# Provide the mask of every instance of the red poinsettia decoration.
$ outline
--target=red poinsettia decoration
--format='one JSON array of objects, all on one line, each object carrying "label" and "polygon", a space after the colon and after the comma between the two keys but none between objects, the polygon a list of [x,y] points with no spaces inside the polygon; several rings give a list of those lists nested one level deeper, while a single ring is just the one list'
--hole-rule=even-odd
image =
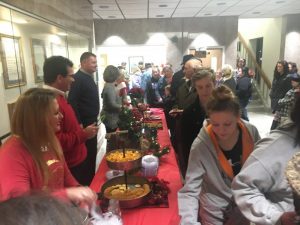
[{"label": "red poinsettia decoration", "polygon": [[156,178],[158,177],[152,177],[154,178],[150,179],[151,187],[152,192],[150,197],[148,201],[148,204],[153,205],[158,205],[160,204],[168,206],[168,194],[170,193],[170,189],[168,186],[169,182],[162,179]]},{"label": "red poinsettia decoration", "polygon": [[144,97],[144,93],[143,89],[139,88],[133,88],[129,90],[128,94],[129,94],[131,98],[135,98],[140,99]]}]

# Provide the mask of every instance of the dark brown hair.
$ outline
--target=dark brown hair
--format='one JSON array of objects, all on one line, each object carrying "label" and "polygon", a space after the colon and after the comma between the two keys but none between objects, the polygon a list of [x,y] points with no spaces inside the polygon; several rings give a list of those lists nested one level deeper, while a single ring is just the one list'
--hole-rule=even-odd
[{"label": "dark brown hair", "polygon": [[82,62],[87,59],[91,57],[96,57],[96,55],[90,52],[85,52],[81,55],[80,60],[80,62]]},{"label": "dark brown hair", "polygon": [[277,62],[274,69],[274,77],[277,78],[281,75],[279,73],[277,70],[277,64],[281,64],[283,67],[283,75],[285,76],[289,73],[288,68],[288,63],[284,60],[281,60],[277,61]]},{"label": "dark brown hair", "polygon": [[73,63],[69,59],[62,56],[52,56],[48,58],[47,58],[44,63],[43,68],[44,77],[44,81],[46,84],[50,84],[54,83],[58,76],[59,75],[63,75],[61,76],[66,77],[68,74],[68,67],[73,67]]},{"label": "dark brown hair", "polygon": [[227,86],[222,85],[213,90],[211,96],[208,101],[206,107],[206,111],[208,115],[208,116],[213,112],[225,112],[223,111],[232,112],[234,115],[239,116],[240,114],[240,107],[238,102],[234,94],[233,93]]}]

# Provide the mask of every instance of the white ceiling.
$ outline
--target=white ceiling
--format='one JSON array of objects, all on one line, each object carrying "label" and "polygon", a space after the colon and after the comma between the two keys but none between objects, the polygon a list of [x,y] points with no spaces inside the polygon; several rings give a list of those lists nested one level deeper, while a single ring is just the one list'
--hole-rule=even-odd
[{"label": "white ceiling", "polygon": [[94,19],[126,19],[149,18],[168,18],[191,17],[229,16],[238,16],[241,18],[258,18],[277,17],[288,14],[300,14],[300,0],[90,0],[93,4],[93,15]]}]

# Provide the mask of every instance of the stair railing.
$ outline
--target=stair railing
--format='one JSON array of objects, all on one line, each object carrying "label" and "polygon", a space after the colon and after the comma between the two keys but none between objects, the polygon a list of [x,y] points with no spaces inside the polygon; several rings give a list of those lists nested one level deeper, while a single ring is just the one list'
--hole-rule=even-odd
[{"label": "stair railing", "polygon": [[239,53],[241,58],[245,58],[247,62],[247,66],[251,69],[255,69],[255,77],[253,80],[254,87],[256,90],[265,107],[269,108],[270,103],[269,94],[271,87],[271,82],[264,72],[259,64],[257,63],[256,58],[253,52],[245,40],[240,33],[238,33],[238,37],[241,44],[240,45]]}]

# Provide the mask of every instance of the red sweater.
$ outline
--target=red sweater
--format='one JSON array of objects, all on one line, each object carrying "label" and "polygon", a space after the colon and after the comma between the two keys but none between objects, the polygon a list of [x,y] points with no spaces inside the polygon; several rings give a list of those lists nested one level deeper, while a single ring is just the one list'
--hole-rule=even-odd
[{"label": "red sweater", "polygon": [[65,162],[66,161],[59,161],[50,150],[43,153],[49,169],[50,175],[47,186],[44,186],[42,177],[35,164],[31,155],[27,150],[19,138],[13,136],[1,147],[0,154],[0,200],[4,200],[25,194],[31,191],[48,191],[57,196],[63,198],[67,198],[66,193],[64,188],[67,187],[78,186],[78,183],[71,174]]},{"label": "red sweater", "polygon": [[58,95],[57,99],[60,109],[61,114],[62,113],[63,117],[61,123],[61,130],[56,134],[61,144],[64,153],[65,159],[70,169],[71,168],[79,164],[86,158],[87,154],[87,150],[85,144],[86,139],[87,141],[87,135],[80,126],[78,122],[74,112],[71,106],[67,101],[62,95]]}]

